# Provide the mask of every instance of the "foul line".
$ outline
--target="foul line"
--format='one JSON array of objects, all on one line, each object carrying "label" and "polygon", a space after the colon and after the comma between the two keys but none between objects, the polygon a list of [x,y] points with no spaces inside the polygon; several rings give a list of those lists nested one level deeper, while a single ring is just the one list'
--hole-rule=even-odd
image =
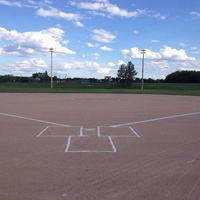
[{"label": "foul line", "polygon": [[146,120],[139,121],[135,122],[126,123],[124,124],[112,125],[109,127],[118,127],[131,125],[136,124],[151,122],[156,121],[168,119],[170,119],[189,116],[195,115],[199,115],[200,113],[200,112],[195,112],[193,113],[189,113],[177,115],[164,117],[157,118]]},{"label": "foul line", "polygon": [[0,115],[11,117],[22,119],[32,121],[38,122],[45,123],[53,125],[61,126],[66,127],[71,127],[71,126],[58,123],[51,122],[37,119],[25,117],[17,115],[8,114],[4,113],[0,113]]}]

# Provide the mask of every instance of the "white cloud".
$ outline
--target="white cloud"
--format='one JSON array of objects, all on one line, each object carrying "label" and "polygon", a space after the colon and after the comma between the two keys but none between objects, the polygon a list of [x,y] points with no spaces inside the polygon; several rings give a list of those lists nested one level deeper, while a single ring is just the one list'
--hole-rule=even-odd
[{"label": "white cloud", "polygon": [[98,60],[100,55],[99,53],[92,53],[91,55],[94,60]]},{"label": "white cloud", "polygon": [[150,69],[151,70],[156,70],[160,69],[161,71],[165,71],[169,70],[170,64],[165,60],[158,60],[156,61],[151,61],[146,64],[146,67]]},{"label": "white cloud", "polygon": [[118,60],[117,65],[120,66],[123,64],[125,64],[127,63],[121,60]]},{"label": "white cloud", "polygon": [[0,0],[0,4],[8,6],[22,7],[22,6],[21,2],[17,1],[9,2],[11,1],[5,0]]},{"label": "white cloud", "polygon": [[19,61],[21,62],[17,61],[16,62],[11,64],[11,63],[6,65],[4,69],[3,67],[3,71],[4,71],[10,74],[18,74],[22,75],[28,73],[43,72],[47,70],[48,70],[48,66],[45,61],[41,59],[32,58],[28,60]]},{"label": "white cloud", "polygon": [[116,65],[112,62],[108,62],[107,65],[110,67],[114,67]]},{"label": "white cloud", "polygon": [[61,45],[64,34],[64,30],[56,28],[51,28],[44,30],[36,32],[25,32],[21,33],[16,31],[17,30],[8,30],[4,28],[0,27],[0,40],[2,40],[9,41],[11,44],[6,45],[2,47],[2,51],[5,53],[13,53],[17,55],[23,55],[23,53],[30,54],[34,53],[41,52],[43,53],[48,52],[49,48],[52,47],[54,48],[56,53],[76,54],[74,53],[77,53]]},{"label": "white cloud", "polygon": [[147,49],[146,48],[145,58],[150,59],[161,59],[161,55],[160,54],[156,52],[152,52],[151,50]]},{"label": "white cloud", "polygon": [[143,15],[155,18],[159,20],[165,20],[166,18],[166,16],[151,10],[145,9],[138,9],[130,11],[126,9],[121,8],[116,4],[112,4],[108,2],[110,1],[104,0],[97,0],[93,2],[84,2],[86,1],[78,2],[74,0],[73,1],[69,1],[69,5],[74,6],[75,6],[80,9],[84,9],[88,11],[90,14],[104,16],[111,17],[115,16],[125,18],[134,18]]},{"label": "white cloud", "polygon": [[74,23],[76,27],[84,27],[84,25],[79,21],[75,21]]},{"label": "white cloud", "polygon": [[[91,2],[82,2],[70,1],[69,3],[70,5],[78,7],[80,9],[84,9],[92,11],[97,11],[95,12],[91,12],[89,13],[97,15],[98,14],[102,16],[116,16],[128,18],[136,17],[144,13],[146,11],[142,10],[128,11],[128,10],[120,8],[115,4],[110,4],[108,1],[104,0],[97,0],[99,1]],[[105,14],[102,14],[103,13]]]},{"label": "white cloud", "polygon": [[[178,50],[174,48],[167,46],[163,46],[160,50],[159,52],[152,52],[151,50],[147,49],[146,48],[145,58],[148,59],[157,59],[178,60],[195,60],[195,58],[194,57],[190,57],[186,54],[185,50],[182,49]],[[134,47],[130,49],[131,50],[125,49],[121,50],[122,55],[126,58],[130,58],[134,59],[135,58],[137,59],[142,57],[141,52],[137,47]]]},{"label": "white cloud", "polygon": [[200,60],[191,60],[187,62],[177,62],[177,66],[178,70],[191,70],[200,71],[200,66],[199,68],[200,64]]},{"label": "white cloud", "polygon": [[36,66],[42,68],[47,68],[48,66],[45,62],[45,61],[41,59],[31,58],[30,61],[31,65]]},{"label": "white cloud", "polygon": [[130,54],[128,53],[131,52],[127,49],[123,49],[122,51],[121,49],[121,54],[124,55],[122,56],[126,58],[129,57]]},{"label": "white cloud", "polygon": [[141,14],[140,13],[140,12],[136,10],[137,11],[132,11],[130,12],[124,9],[119,8],[117,5],[111,4],[107,4],[106,7],[107,12],[111,15],[116,16],[118,16],[128,18],[136,17]]},{"label": "white cloud", "polygon": [[93,32],[92,39],[98,41],[98,42],[109,43],[116,38],[116,36],[105,30],[101,29],[95,29],[91,32]]},{"label": "white cloud", "polygon": [[97,71],[98,74],[109,74],[111,70],[111,68],[99,68]]},{"label": "white cloud", "polygon": [[[73,61],[65,62],[61,62],[57,65],[61,67],[54,70],[55,73],[59,73],[61,70],[63,74],[66,73],[70,76],[74,71],[75,70],[83,70],[83,72],[82,76],[85,75],[89,74],[89,75],[91,79],[91,74],[94,74],[96,77],[102,78],[102,75],[108,75],[113,69],[111,68],[115,66],[114,63],[110,62],[109,62],[105,64],[101,64],[96,61],[82,61],[84,62],[73,60],[75,61],[71,60]],[[98,54],[94,54],[97,56],[98,56]],[[79,77],[81,76],[80,74]],[[99,76],[100,74],[100,77]]]},{"label": "white cloud", "polygon": [[161,13],[157,13],[150,15],[150,16],[159,20],[165,20],[166,18],[166,16],[164,15],[159,14]]},{"label": "white cloud", "polygon": [[[162,73],[166,74],[166,75],[175,71],[180,70],[198,70],[200,65],[200,61],[195,59],[194,57],[191,57],[187,55],[185,50],[181,49],[177,49],[167,46],[163,46],[158,52],[154,52],[149,49],[146,49],[145,58],[145,74],[148,74],[148,76],[155,76],[159,74],[159,73],[163,75]],[[140,50],[136,47],[134,47],[129,50],[127,49],[120,50],[124,58],[129,59],[142,59],[142,55]],[[118,62],[119,64],[123,64],[123,61]]]},{"label": "white cloud", "polygon": [[92,55],[98,57],[96,56],[100,56],[100,54],[98,53],[92,53]]},{"label": "white cloud", "polygon": [[99,44],[86,43],[88,47],[93,48],[94,48],[99,46]]},{"label": "white cloud", "polygon": [[135,30],[133,31],[134,35],[138,35],[139,33],[139,31]]},{"label": "white cloud", "polygon": [[154,39],[153,39],[150,41],[153,43],[157,43],[161,41]]},{"label": "white cloud", "polygon": [[80,21],[81,18],[82,20],[82,16],[79,14],[73,13],[69,13],[63,12],[53,7],[50,7],[50,9],[45,9],[41,8],[36,11],[38,12],[36,12],[38,16],[44,17],[48,17],[61,18],[68,21],[75,21],[75,25],[79,27],[83,27],[83,25]]},{"label": "white cloud", "polygon": [[193,54],[200,54],[200,49],[198,47],[194,46],[193,45],[190,49]]},{"label": "white cloud", "polygon": [[189,13],[191,14],[189,15],[194,15],[195,16],[200,17],[200,12],[196,12],[194,11]]},{"label": "white cloud", "polygon": [[160,75],[161,74],[163,73],[167,75],[175,71],[182,70],[191,70],[200,71],[199,65],[200,67],[200,61],[198,60],[179,61],[160,60],[154,61],[151,60],[149,63],[148,59],[145,63],[145,68],[148,72],[153,74],[152,71],[155,72],[157,72],[161,71]]},{"label": "white cloud", "polygon": [[107,0],[94,0],[95,2],[99,2],[106,3],[109,1]]},{"label": "white cloud", "polygon": [[99,48],[102,50],[107,51],[112,51],[113,49],[106,46],[103,46]]},{"label": "white cloud", "polygon": [[185,47],[188,45],[186,43],[182,42],[178,44],[180,45],[178,46]]},{"label": "white cloud", "polygon": [[192,50],[196,50],[199,49],[195,46],[193,46],[189,49]]},{"label": "white cloud", "polygon": [[181,60],[195,60],[195,58],[193,57],[186,56],[188,55],[186,54],[185,50],[182,49],[178,50],[174,48],[168,46],[164,46],[164,47],[160,49],[160,52],[162,59],[166,59]]},{"label": "white cloud", "polygon": [[27,0],[28,3],[32,4],[36,4],[37,3],[33,0]]}]

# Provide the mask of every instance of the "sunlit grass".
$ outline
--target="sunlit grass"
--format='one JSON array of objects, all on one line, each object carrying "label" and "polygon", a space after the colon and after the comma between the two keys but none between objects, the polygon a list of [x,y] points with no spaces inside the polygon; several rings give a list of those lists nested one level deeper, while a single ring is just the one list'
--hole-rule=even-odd
[{"label": "sunlit grass", "polygon": [[189,95],[200,96],[200,84],[181,84],[169,83],[171,84],[165,83],[145,83],[143,91],[141,88],[141,84],[137,83],[132,84],[132,86],[127,88],[118,84],[110,83],[73,83],[54,83],[52,90],[49,83],[0,83],[0,92],[27,93],[110,93],[133,94],[154,94],[177,95]]}]

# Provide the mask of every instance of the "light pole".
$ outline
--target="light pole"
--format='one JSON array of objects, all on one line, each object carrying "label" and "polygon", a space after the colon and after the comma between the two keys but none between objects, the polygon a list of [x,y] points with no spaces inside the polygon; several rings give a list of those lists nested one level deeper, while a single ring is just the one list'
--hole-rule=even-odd
[{"label": "light pole", "polygon": [[144,73],[144,55],[146,51],[144,48],[141,52],[142,54],[142,85],[141,89],[143,90],[144,80],[143,81]]},{"label": "light pole", "polygon": [[53,89],[53,80],[52,67],[52,57],[54,50],[51,46],[50,50],[51,56],[51,89]]}]

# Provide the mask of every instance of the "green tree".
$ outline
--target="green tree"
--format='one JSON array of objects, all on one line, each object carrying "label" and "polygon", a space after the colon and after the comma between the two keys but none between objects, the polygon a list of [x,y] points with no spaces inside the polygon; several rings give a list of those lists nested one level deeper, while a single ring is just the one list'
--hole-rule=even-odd
[{"label": "green tree", "polygon": [[[45,73],[40,73],[42,72],[32,74],[32,77],[35,78],[39,78],[40,80],[40,82],[48,82],[50,78],[48,75],[47,71],[43,72]],[[58,78],[56,77],[55,77],[56,79]]]},{"label": "green tree", "polygon": [[177,71],[170,74],[166,76],[165,82],[172,83],[200,83],[200,72],[198,71],[190,71],[184,70],[186,71]]},{"label": "green tree", "polygon": [[119,78],[121,83],[126,86],[130,86],[133,81],[134,81],[135,75],[137,75],[137,73],[135,69],[134,65],[130,60],[127,65],[123,64],[120,67],[118,71],[117,76]]}]

